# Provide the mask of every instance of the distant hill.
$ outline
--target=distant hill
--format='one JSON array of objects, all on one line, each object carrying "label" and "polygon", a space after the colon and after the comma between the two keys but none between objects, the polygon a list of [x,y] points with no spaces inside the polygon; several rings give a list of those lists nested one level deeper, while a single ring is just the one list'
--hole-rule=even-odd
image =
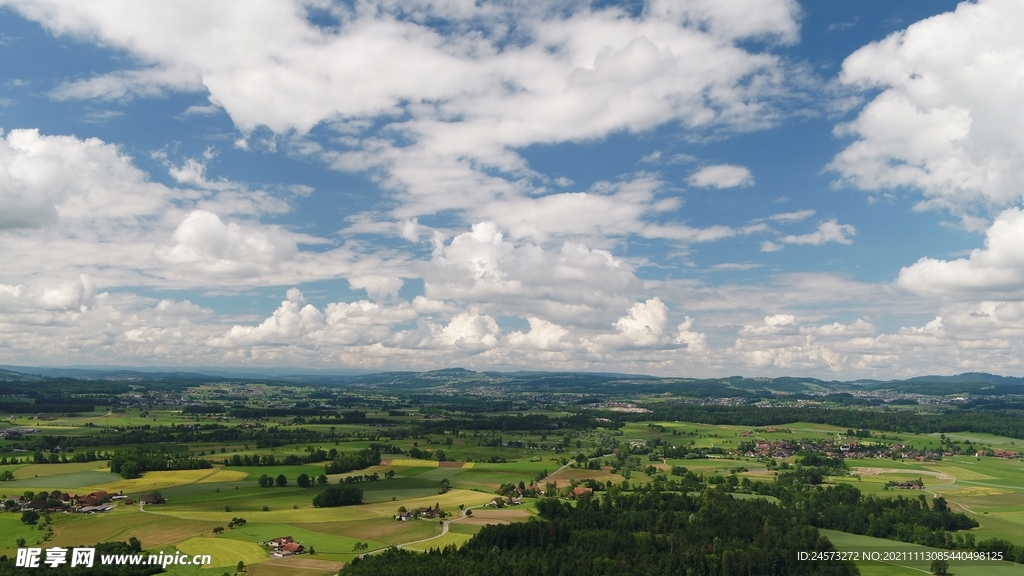
[{"label": "distant hill", "polygon": [[368,373],[353,371],[290,370],[286,368],[271,370],[216,368],[198,368],[194,371],[84,368],[0,366],[0,382],[23,383],[38,382],[72,387],[74,381],[93,382],[114,382],[160,386],[185,387],[203,382],[250,382],[254,381],[344,387],[348,386],[428,391],[439,387],[465,389],[487,386],[498,386],[575,394],[630,393],[666,394],[685,397],[742,397],[751,399],[795,395],[806,398],[862,390],[889,390],[908,393],[943,395],[962,394],[999,395],[1024,393],[1024,378],[973,372],[950,376],[927,375],[901,380],[882,381],[878,380],[832,381],[800,377],[778,377],[670,378],[614,373],[525,371],[507,372],[486,371],[480,372],[458,367],[426,371],[399,371]]}]

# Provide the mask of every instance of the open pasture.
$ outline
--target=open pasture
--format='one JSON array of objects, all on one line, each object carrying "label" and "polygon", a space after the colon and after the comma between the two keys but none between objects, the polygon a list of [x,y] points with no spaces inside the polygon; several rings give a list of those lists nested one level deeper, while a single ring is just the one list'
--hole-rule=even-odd
[{"label": "open pasture", "polygon": [[109,472],[109,465],[107,461],[96,461],[92,462],[75,462],[55,464],[32,464],[19,467],[14,473],[15,479],[18,480],[37,477],[43,477],[55,475],[62,475],[76,472],[91,471],[105,471]]},{"label": "open pasture", "polygon": [[356,538],[314,531],[297,524],[280,524],[259,522],[246,525],[228,530],[217,539],[242,540],[255,543],[265,542],[278,537],[290,536],[307,548],[314,547],[317,554],[340,554],[351,553],[355,544],[361,542],[368,544],[370,550],[386,547],[386,543],[373,541],[366,538]]},{"label": "open pasture", "polygon": [[413,543],[402,546],[404,549],[423,552],[433,549],[442,549],[447,546],[452,545],[460,547],[468,541],[473,536],[470,534],[460,533],[450,532],[440,537],[421,542]]},{"label": "open pasture", "polygon": [[79,492],[84,490],[91,491],[88,487],[96,484],[120,480],[120,476],[113,474],[108,471],[80,471],[63,474],[54,474],[46,476],[32,477],[3,483],[0,488],[9,493],[19,493],[28,489],[35,491],[42,489],[52,490],[57,489],[64,491]]},{"label": "open pasture", "polygon": [[[293,524],[311,531],[347,537],[359,541],[374,541],[392,545],[430,538],[440,533],[441,529],[436,521],[398,521],[389,515],[388,517],[357,521],[347,521]],[[392,506],[392,513],[397,510],[397,506]]]},{"label": "open pasture", "polygon": [[601,470],[597,470],[566,468],[561,470],[547,478],[546,482],[554,482],[560,487],[569,486],[572,480],[578,481],[592,479],[600,483],[605,483],[610,481],[614,484],[619,484],[625,479],[622,475],[610,472],[610,467],[604,466]]},{"label": "open pasture", "polygon": [[187,520],[164,516],[139,511],[138,506],[119,505],[110,513],[85,516],[71,515],[53,515],[55,530],[55,536],[51,543],[63,546],[73,546],[103,541],[126,541],[132,537],[139,538],[147,548],[157,548],[174,545],[189,537],[210,532],[217,523]]},{"label": "open pasture", "polygon": [[473,516],[462,517],[450,524],[450,528],[461,525],[473,525],[502,524],[527,521],[532,517],[528,510],[522,507],[497,509],[491,508],[483,508],[473,509]]},{"label": "open pasture", "polygon": [[257,544],[248,541],[226,538],[200,537],[192,537],[178,544],[176,548],[186,554],[195,555],[210,554],[212,562],[210,568],[223,567],[235,567],[240,560],[247,565],[269,560],[269,554]]},{"label": "open pasture", "polygon": [[251,567],[247,570],[247,576],[335,576],[345,563],[318,558],[319,555],[314,557],[304,556],[296,556],[285,558],[272,558]]},{"label": "open pasture", "polygon": [[[839,551],[878,551],[887,550],[892,551],[924,553],[929,552],[942,552],[942,550],[913,544],[852,534],[831,530],[818,530],[827,537]],[[1024,565],[1007,562],[955,562],[950,562],[950,573],[956,576],[1024,576]],[[856,563],[863,576],[889,575],[893,574],[908,575],[929,574],[930,560],[900,560],[890,562],[860,561]]]},{"label": "open pasture", "polygon": [[43,533],[30,526],[23,524],[20,520],[20,515],[16,514],[12,514],[0,513],[0,554],[7,554],[10,558],[17,547],[16,543],[19,538],[24,538],[27,543],[33,544],[38,540],[42,539]]},{"label": "open pasture", "polygon": [[146,472],[141,478],[133,479],[122,479],[86,487],[92,490],[102,490],[112,493],[124,492],[126,494],[136,494],[178,486],[208,482],[221,482],[229,479],[234,480],[240,480],[246,477],[235,471],[227,471],[214,467],[214,468],[194,470],[158,471]]},{"label": "open pasture", "polygon": [[255,480],[264,475],[275,478],[282,473],[290,483],[294,484],[298,476],[304,473],[313,478],[315,478],[324,473],[324,465],[318,464],[304,464],[289,466],[282,465],[268,466],[226,466],[222,468],[223,470],[248,474],[248,479]]}]

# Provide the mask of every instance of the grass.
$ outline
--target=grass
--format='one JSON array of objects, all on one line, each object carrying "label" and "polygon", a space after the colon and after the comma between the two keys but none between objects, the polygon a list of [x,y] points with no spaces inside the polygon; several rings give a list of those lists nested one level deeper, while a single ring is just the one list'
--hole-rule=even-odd
[{"label": "grass", "polygon": [[[829,530],[819,530],[819,532],[828,537],[838,550],[845,551],[885,550],[907,552],[941,552],[941,550],[913,544],[870,537]],[[1024,565],[1007,562],[978,562],[950,561],[950,572],[955,576],[997,576],[1024,575]],[[884,563],[873,561],[858,561],[857,565],[862,575],[875,574],[915,574],[928,573],[931,561],[923,560],[900,560],[892,562]]]},{"label": "grass", "polygon": [[210,533],[216,523],[170,517],[139,511],[138,506],[125,506],[119,505],[112,512],[88,516],[70,515],[53,515],[55,530],[54,544],[64,546],[72,546],[105,541],[126,541],[132,537],[138,538],[147,549],[171,546],[183,540],[198,534]]},{"label": "grass", "polygon": [[283,466],[285,465],[269,466],[236,466],[224,467],[223,470],[244,473],[248,475],[248,479],[256,480],[261,476],[265,474],[270,477],[275,478],[279,475],[283,474],[291,483],[295,483],[297,477],[304,473],[314,478],[324,473],[325,470],[324,465],[317,465],[305,464],[305,465]]},{"label": "grass", "polygon": [[420,521],[397,521],[389,517],[368,520],[341,522],[333,522],[302,524],[295,525],[312,531],[359,539],[375,541],[391,545],[420,540],[432,537],[440,533],[440,528],[436,522]]},{"label": "grass", "polygon": [[20,520],[20,514],[1,513],[0,516],[0,554],[6,554],[12,557],[17,546],[16,542],[18,538],[24,538],[28,544],[34,544],[37,540],[41,540],[43,536],[43,532],[36,530],[34,526],[25,525]]},{"label": "grass", "polygon": [[137,494],[150,491],[161,490],[175,486],[204,483],[205,482],[220,482],[230,479],[234,481],[244,479],[243,473],[232,470],[223,470],[219,468],[212,468],[208,469],[146,472],[141,478],[133,479],[123,479],[87,487],[93,490],[104,490],[110,493],[123,492],[127,494]]},{"label": "grass", "polygon": [[175,547],[182,552],[192,555],[199,554],[210,554],[212,561],[211,567],[234,567],[240,560],[247,565],[269,560],[269,554],[260,546],[252,542],[228,538],[195,537],[185,540]]},{"label": "grass", "polygon": [[336,556],[324,557],[318,554],[314,556],[296,556],[285,558],[273,558],[250,567],[246,572],[246,576],[335,576],[345,563],[349,562],[354,555],[344,555],[340,556],[341,561],[336,561]]},{"label": "grass", "polygon": [[0,484],[0,488],[10,493],[19,493],[27,489],[32,489],[37,492],[41,489],[58,489],[75,492],[82,488],[86,488],[88,492],[94,491],[89,486],[120,480],[120,476],[106,471],[80,471],[63,474],[56,474],[6,482]]},{"label": "grass", "polygon": [[452,544],[459,548],[468,541],[472,536],[471,534],[451,532],[443,536],[423,542],[408,545],[402,547],[408,550],[425,552],[434,548],[441,549]]},{"label": "grass", "polygon": [[15,471],[14,475],[16,480],[38,477],[67,474],[75,472],[90,471],[102,471],[109,472],[109,464],[105,461],[96,461],[92,462],[80,462],[56,464],[32,464],[21,467]]},{"label": "grass", "polygon": [[358,542],[369,544],[369,550],[373,550],[386,547],[387,543],[378,542],[362,538],[351,537],[315,531],[295,524],[279,524],[253,523],[226,531],[220,538],[243,540],[251,542],[264,542],[277,537],[290,536],[308,548],[312,546],[318,554],[341,554],[353,552],[353,546]]}]

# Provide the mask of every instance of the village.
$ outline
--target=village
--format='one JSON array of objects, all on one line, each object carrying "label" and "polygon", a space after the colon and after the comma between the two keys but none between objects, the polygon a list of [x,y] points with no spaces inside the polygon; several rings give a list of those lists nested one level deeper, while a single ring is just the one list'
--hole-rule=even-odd
[{"label": "village", "polygon": [[[85,495],[77,495],[56,490],[51,492],[41,491],[37,493],[28,490],[22,495],[5,498],[3,504],[4,510],[11,513],[33,511],[37,513],[49,513],[60,512],[70,514],[91,514],[109,512],[119,503],[126,505],[133,505],[136,501],[122,493],[110,494],[105,491],[95,491]],[[154,504],[163,504],[167,502],[159,493],[155,492],[150,494],[145,494],[139,497],[139,505]]]},{"label": "village", "polygon": [[[736,453],[746,457],[762,459],[785,459],[803,451],[820,453],[830,458],[849,459],[875,458],[902,459],[909,459],[923,462],[940,460],[944,457],[967,455],[979,457],[995,457],[1007,459],[1016,459],[1022,457],[1019,451],[997,450],[973,450],[971,446],[963,447],[947,444],[933,450],[919,450],[901,443],[886,444],[875,440],[867,442],[848,433],[846,440],[825,440],[811,439],[789,440],[758,440],[742,442]],[[779,432],[775,427],[744,432],[739,436],[747,438],[758,432]]]}]

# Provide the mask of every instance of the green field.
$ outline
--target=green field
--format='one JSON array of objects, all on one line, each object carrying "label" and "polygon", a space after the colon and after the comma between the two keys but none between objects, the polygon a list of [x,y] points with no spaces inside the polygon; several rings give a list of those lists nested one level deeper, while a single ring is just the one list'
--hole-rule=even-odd
[{"label": "green field", "polygon": [[211,567],[234,567],[240,560],[248,565],[260,562],[268,559],[268,554],[262,547],[254,543],[238,539],[222,538],[193,537],[177,545],[177,549],[184,553],[193,555],[210,554],[212,561]]},{"label": "green field", "polygon": [[[846,437],[846,428],[803,422],[777,425],[775,433],[749,426],[721,426],[680,422],[627,422],[620,427],[513,430],[450,430],[447,422],[474,417],[454,410],[445,412],[436,398],[416,408],[402,407],[403,416],[388,416],[402,393],[384,388],[366,391],[359,410],[375,422],[355,425],[333,419],[275,417],[248,421],[212,415],[187,416],[172,408],[150,407],[147,417],[137,408],[125,414],[102,411],[44,422],[19,416],[9,424],[42,429],[44,433],[79,437],[78,451],[104,430],[132,427],[209,426],[225,437],[241,440],[151,443],[150,449],[213,459],[214,468],[151,472],[130,481],[110,473],[106,462],[0,465],[0,470],[12,470],[16,480],[0,484],[0,492],[11,495],[57,489],[79,493],[100,489],[135,496],[158,489],[168,502],[162,505],[119,505],[110,513],[87,516],[51,513],[54,536],[46,545],[70,546],[138,537],[146,549],[212,555],[215,568],[171,567],[168,573],[180,576],[216,576],[241,561],[250,566],[249,576],[329,576],[356,556],[355,543],[368,543],[368,552],[395,545],[418,551],[463,544],[487,524],[528,521],[536,516],[536,500],[501,510],[485,507],[500,485],[552,481],[563,487],[587,479],[613,483],[617,491],[626,478],[621,467],[636,444],[626,489],[653,480],[647,473],[672,479],[669,468],[682,465],[697,474],[727,476],[736,470],[739,479],[772,481],[779,471],[774,465],[796,466],[798,457],[759,460],[734,453],[742,442],[762,440],[833,440]],[[850,483],[863,493],[882,498],[943,496],[953,509],[979,521],[975,539],[1002,538],[1024,546],[1024,461],[958,455],[934,462],[886,458],[847,461],[853,474],[826,477],[826,484]],[[324,462],[287,466],[221,466],[220,460],[237,455],[306,456],[317,449],[352,454],[381,443],[402,449],[441,450],[460,467],[441,467],[436,460],[415,459],[397,452],[380,455],[386,464],[328,477],[332,487],[347,477],[379,473],[381,480],[352,484],[363,491],[363,505],[314,509],[312,499],[326,487],[298,488],[296,478],[303,473],[315,478],[324,472]],[[18,514],[0,514],[0,553],[11,554],[18,537],[33,545],[44,533],[21,523]],[[273,406],[302,397],[302,387],[245,385],[246,402],[253,406]],[[207,384],[171,396],[172,402],[229,402],[215,398],[239,397],[236,384]],[[653,458],[639,448],[658,445],[721,448],[733,454],[694,458]],[[317,555],[274,559],[257,542],[287,535],[316,550]],[[411,510],[436,504],[451,514],[445,536],[437,520],[396,521],[393,516],[401,505]],[[867,546],[927,550],[920,546],[826,531],[839,548]],[[986,448],[1014,450],[1023,441],[987,434],[953,434],[945,438]],[[860,563],[861,572],[868,575],[919,574],[928,566]],[[938,446],[938,434],[889,433],[886,441],[919,447]],[[953,575],[1022,574],[1020,566],[953,566]],[[486,418],[540,414],[565,416],[566,410],[507,406]],[[599,471],[563,465],[580,453],[598,455]],[[926,483],[922,492],[885,489],[887,482],[920,478]],[[262,475],[287,477],[287,487],[259,488],[255,480]],[[476,508],[473,517],[457,519],[460,505]],[[288,432],[287,442],[263,437],[269,431]],[[778,503],[774,497],[737,493],[735,498],[762,498]],[[404,428],[418,422],[432,424],[421,432]],[[228,523],[241,516],[247,523],[228,530]],[[326,389],[321,394],[345,396],[356,393]],[[570,395],[562,407],[572,412],[576,396]],[[448,479],[451,490],[440,495],[440,480]],[[10,452],[20,459],[32,458],[32,452]],[[510,441],[533,447],[512,448]],[[391,470],[395,478],[382,479]]]},{"label": "green field", "polygon": [[[890,551],[900,553],[941,553],[943,550],[901,542],[845,533],[831,530],[820,530],[821,533],[829,538],[838,551],[875,551],[879,552]],[[987,562],[950,561],[950,573],[955,576],[1017,576],[1024,575],[1024,565],[1007,562]],[[914,574],[927,573],[931,562],[927,560],[900,559],[885,561],[858,561],[857,565],[863,576],[898,574]]]}]

